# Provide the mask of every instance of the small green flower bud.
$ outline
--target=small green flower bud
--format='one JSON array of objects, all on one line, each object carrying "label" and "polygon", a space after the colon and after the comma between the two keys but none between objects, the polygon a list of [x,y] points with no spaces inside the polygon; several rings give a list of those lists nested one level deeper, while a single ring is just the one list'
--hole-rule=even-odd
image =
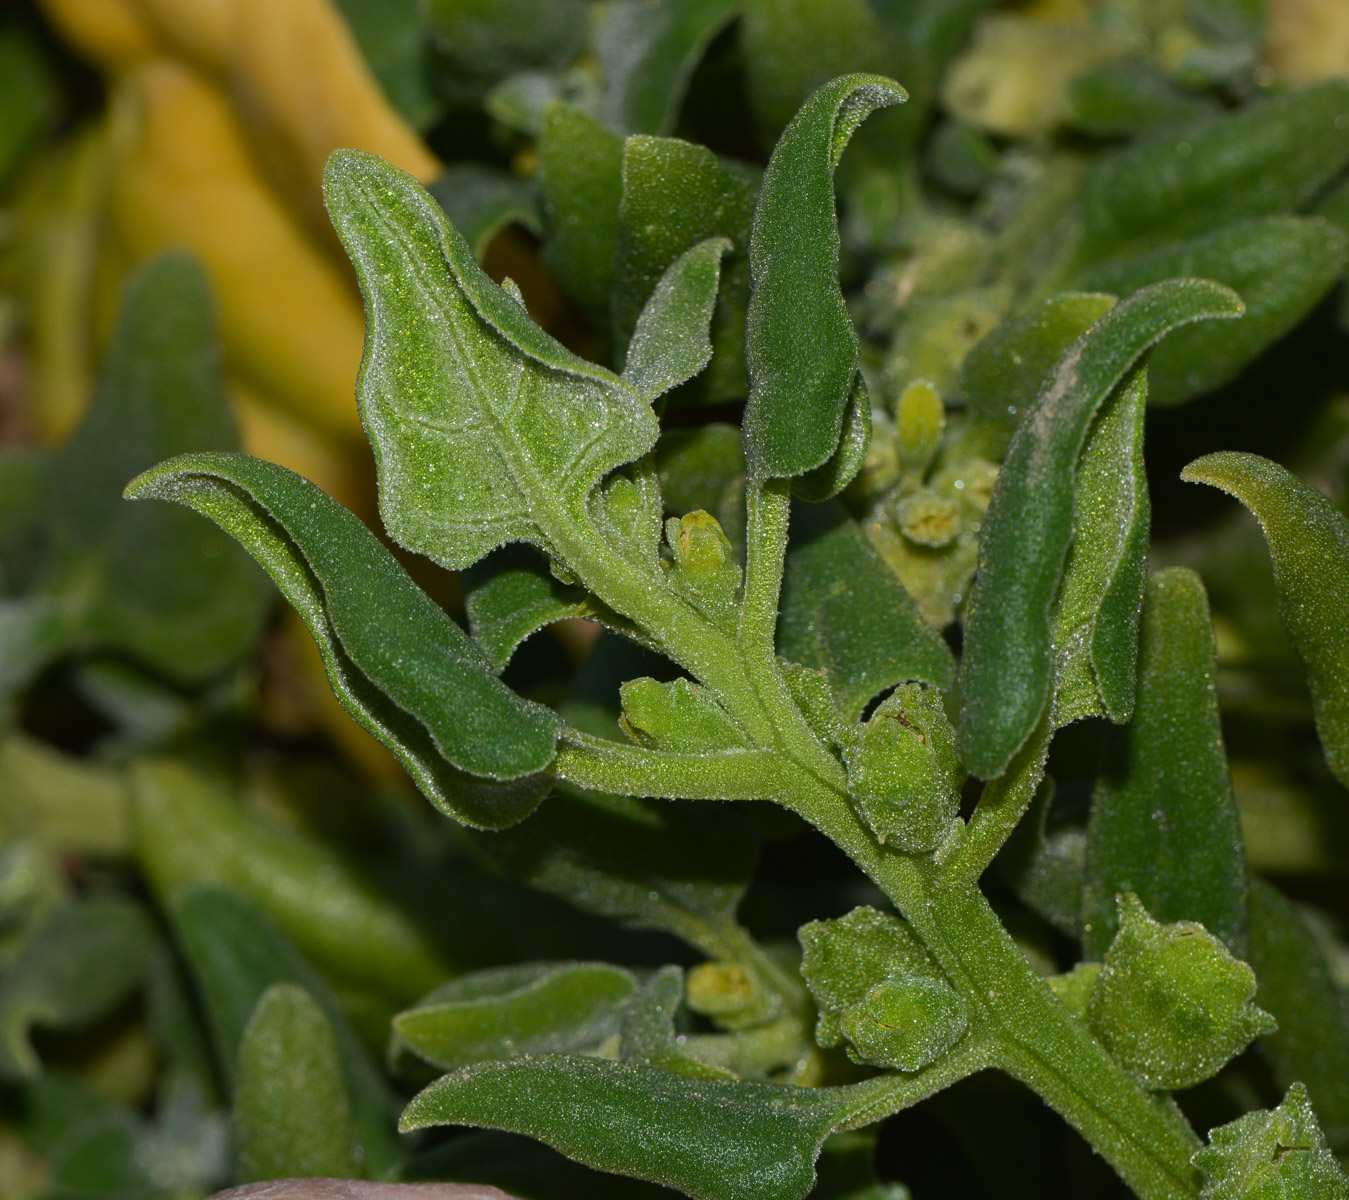
[{"label": "small green flower bud", "polygon": [[905,470],[921,476],[931,464],[940,446],[945,424],[945,411],[940,397],[932,384],[924,380],[916,380],[908,384],[900,396],[896,406],[896,427],[899,456]]},{"label": "small green flower bud", "polygon": [[668,518],[665,526],[666,538],[673,556],[675,581],[689,598],[711,616],[724,617],[731,614],[741,579],[740,569],[734,558],[731,544],[717,519],[706,511],[698,510],[679,518]]},{"label": "small green flower bud", "polygon": [[902,535],[917,544],[936,548],[950,544],[961,531],[961,505],[959,501],[941,496],[929,488],[922,488],[900,499],[896,507],[896,516]]},{"label": "small green flower bud", "polygon": [[918,977],[880,983],[871,989],[861,1003],[840,1015],[840,1029],[848,1044],[850,1055],[857,1061],[913,1072],[933,1063],[959,1041],[967,1026],[966,1008],[958,995],[942,978]]},{"label": "small green flower bud", "polygon": [[762,1006],[763,997],[752,973],[745,964],[738,962],[716,962],[709,961],[698,964],[688,972],[685,985],[685,1000],[688,1007],[693,1011],[723,1023],[736,1024],[736,1018],[753,1013]]}]

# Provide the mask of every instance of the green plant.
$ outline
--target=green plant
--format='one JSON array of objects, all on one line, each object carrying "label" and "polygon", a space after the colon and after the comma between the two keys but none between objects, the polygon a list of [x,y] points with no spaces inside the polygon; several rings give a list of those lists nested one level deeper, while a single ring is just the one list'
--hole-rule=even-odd
[{"label": "green plant", "polygon": [[[383,524],[398,545],[464,574],[471,637],[434,604],[361,521],[292,472],[230,452],[186,454],[141,474],[127,495],[178,501],[213,519],[253,552],[310,628],[342,704],[393,752],[438,809],[485,834],[478,844],[514,872],[588,910],[677,935],[706,957],[697,967],[639,971],[593,962],[522,964],[452,979],[394,1018],[395,1050],[448,1071],[405,1108],[403,1131],[457,1123],[528,1134],[587,1164],[718,1200],[806,1196],[827,1137],[867,1126],[990,1067],[1024,1082],[1075,1127],[1140,1197],[1346,1194],[1304,1094],[1215,1131],[1207,1150],[1168,1093],[1205,1080],[1276,1023],[1255,992],[1285,902],[1269,895],[1256,933],[1214,696],[1214,651],[1204,587],[1184,568],[1147,575],[1149,509],[1141,448],[1151,349],[1170,394],[1217,357],[1221,325],[1244,311],[1231,288],[1189,277],[1137,286],[1118,264],[1095,281],[1128,297],[1060,291],[985,347],[964,424],[942,437],[942,405],[909,385],[886,449],[920,482],[935,463],[983,514],[959,663],[887,563],[835,499],[864,470],[880,471],[856,335],[841,293],[832,177],[850,137],[868,114],[906,98],[888,78],[849,74],[816,90],[782,132],[754,201],[744,322],[748,399],[740,432],[661,433],[661,399],[714,361],[725,238],[715,231],[678,252],[635,309],[619,374],[569,352],[530,320],[517,287],[492,283],[434,200],[413,180],[371,156],[341,151],[327,168],[328,209],[362,283],[370,328],[357,396],[377,461]],[[1273,550],[1285,617],[1312,679],[1318,727],[1334,769],[1348,752],[1342,691],[1349,526],[1326,500],[1263,459],[1217,455],[1191,465],[1190,477],[1232,490],[1260,516]],[[360,1121],[336,1015],[294,970],[234,1010],[243,1137],[263,1172],[289,1114],[302,1107],[325,1171]],[[846,853],[895,911],[866,907],[803,927],[801,967],[752,939],[736,918],[754,840],[741,815],[659,801],[770,801],[814,827]],[[544,624],[578,614],[596,621],[673,663],[674,678],[627,678],[617,725],[578,691],[556,709],[519,696],[498,675],[520,642]],[[1020,828],[1040,789],[1054,732],[1087,716],[1113,722],[1081,862],[1060,854],[1044,828]],[[979,888],[1002,850],[1013,874],[1054,915],[1053,886],[1080,888],[1084,961],[1064,975],[1037,973]],[[1249,220],[1310,196],[1326,173],[1315,166],[1236,195],[1230,216]],[[1141,200],[1117,201],[1113,223],[1082,242],[1079,259],[1151,235],[1158,219]],[[692,192],[715,165],[674,144],[641,148]],[[222,899],[190,894],[179,914],[187,930],[244,922]],[[911,527],[956,519],[939,494],[909,488]],[[697,493],[713,502],[681,512],[669,497]]]}]

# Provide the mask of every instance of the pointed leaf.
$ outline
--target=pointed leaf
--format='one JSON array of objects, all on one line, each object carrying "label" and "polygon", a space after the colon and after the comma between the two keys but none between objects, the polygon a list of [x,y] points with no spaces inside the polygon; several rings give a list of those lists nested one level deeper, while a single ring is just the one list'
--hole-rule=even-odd
[{"label": "pointed leaf", "polygon": [[258,558],[306,622],[323,655],[335,691],[354,718],[393,750],[427,796],[453,816],[472,824],[506,825],[527,815],[542,794],[536,786],[468,794],[449,765],[497,779],[518,779],[545,766],[552,756],[558,724],[554,713],[520,698],[498,680],[478,647],[428,598],[360,520],[312,484],[284,468],[242,455],[185,455],[144,474],[128,488],[128,496],[171,499],[202,512],[235,536]]},{"label": "pointed leaf", "polygon": [[418,1095],[405,1110],[400,1127],[407,1132],[435,1125],[464,1124],[529,1134],[587,1165],[672,1186],[699,1200],[801,1200],[815,1183],[814,1161],[824,1140],[856,1100],[852,1088],[802,1088],[776,1084],[694,1079],[637,1063],[550,1055],[471,1067],[444,1077]]},{"label": "pointed leaf", "polygon": [[306,1176],[348,1177],[361,1175],[359,1160],[353,1156],[354,1140],[336,1036],[323,1010],[301,985],[279,982],[264,990],[243,1032],[233,1103],[233,1128],[240,1181],[247,1182]]},{"label": "pointed leaf", "polygon": [[1045,384],[1035,408],[1019,426],[999,474],[981,532],[979,566],[965,622],[960,739],[962,759],[975,775],[987,779],[1000,775],[1037,724],[1049,700],[1053,674],[1050,619],[1072,534],[1073,484],[1079,458],[1096,411],[1138,359],[1170,330],[1197,320],[1238,316],[1241,301],[1225,287],[1197,280],[1178,280],[1149,287],[1109,311],[1067,351]]},{"label": "pointed leaf", "polygon": [[1326,497],[1273,462],[1252,454],[1223,452],[1206,456],[1188,465],[1181,476],[1188,481],[1207,483],[1233,495],[1252,511],[1263,528],[1273,561],[1281,615],[1307,668],[1318,732],[1329,765],[1339,780],[1349,786],[1349,643],[1344,635],[1349,626],[1349,523]]},{"label": "pointed leaf", "polygon": [[872,413],[870,395],[863,375],[860,371],[856,374],[849,396],[838,446],[833,455],[823,464],[794,479],[791,489],[794,495],[811,502],[819,502],[834,497],[852,482],[865,461],[872,436]]},{"label": "pointed leaf", "polygon": [[713,352],[709,329],[720,281],[721,258],[731,245],[726,238],[710,238],[685,252],[665,271],[638,318],[627,351],[622,377],[649,402],[696,375],[708,364]]},{"label": "pointed leaf", "polygon": [[1247,933],[1245,853],[1221,733],[1216,697],[1214,641],[1205,593],[1197,575],[1181,567],[1159,572],[1148,584],[1140,632],[1137,704],[1129,726],[1110,731],[1103,771],[1096,789],[1088,832],[1087,876],[1084,890],[1083,945],[1088,958],[1100,958],[1117,928],[1116,896],[1134,892],[1157,919],[1197,921],[1243,957]]},{"label": "pointed leaf", "polygon": [[880,76],[848,75],[825,85],[804,104],[777,144],[767,168],[756,208],[750,250],[751,284],[747,341],[750,393],[743,426],[750,476],[758,480],[799,475],[826,462],[837,448],[858,357],[858,340],[838,283],[839,242],[832,175],[852,133],[871,112],[907,99],[902,87]]},{"label": "pointed leaf", "polygon": [[626,382],[566,350],[534,324],[522,307],[482,272],[463,240],[416,181],[373,156],[345,150],[334,155],[326,171],[326,195],[334,221],[356,268],[369,313],[366,350],[357,397],[377,457],[383,522],[397,542],[457,570],[507,541],[524,540],[551,550],[554,537],[575,538],[579,509],[595,484],[610,471],[645,454],[659,434],[652,409]]},{"label": "pointed leaf", "polygon": [[1083,451],[1075,488],[1073,536],[1051,625],[1056,658],[1053,704],[1055,724],[1061,726],[1086,716],[1103,715],[1118,723],[1126,721],[1133,711],[1139,617],[1146,580],[1151,510],[1143,458],[1143,432],[1148,391],[1146,370],[1139,370],[1116,390],[1097,418]]}]

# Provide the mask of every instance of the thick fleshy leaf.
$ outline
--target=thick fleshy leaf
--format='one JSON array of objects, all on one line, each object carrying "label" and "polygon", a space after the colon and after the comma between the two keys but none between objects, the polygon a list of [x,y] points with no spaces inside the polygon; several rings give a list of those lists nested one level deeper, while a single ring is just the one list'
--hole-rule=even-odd
[{"label": "thick fleshy leaf", "polygon": [[473,1063],[544,1053],[583,1053],[597,1051],[608,1039],[617,1039],[623,1006],[636,990],[638,981],[628,970],[603,963],[562,963],[497,968],[459,977],[431,992],[393,1020],[396,1040],[432,1065],[449,1070]]},{"label": "thick fleshy leaf", "polygon": [[552,757],[559,722],[549,710],[520,698],[496,678],[480,649],[414,582],[360,520],[312,484],[284,468],[242,455],[184,455],[143,474],[127,489],[129,497],[173,499],[211,518],[243,543],[271,575],[305,621],[321,650],[335,691],[354,717],[394,751],[425,793],[448,813],[473,824],[502,824],[523,818],[540,796],[537,786],[455,797],[462,790],[447,766],[498,779],[519,779],[544,767]]},{"label": "thick fleshy leaf", "polygon": [[733,16],[740,0],[651,0],[645,3],[611,4],[596,34],[595,49],[606,87],[598,106],[601,119],[619,133],[667,134],[673,126],[690,77],[710,41]]},{"label": "thick fleshy leaf", "polygon": [[474,163],[459,163],[449,167],[428,186],[428,191],[441,205],[453,225],[462,235],[480,262],[495,235],[505,226],[518,223],[537,235],[542,232],[539,196],[536,188],[530,183],[504,171]]},{"label": "thick fleshy leaf", "polygon": [[[534,324],[520,304],[483,274],[466,245],[416,180],[372,156],[345,150],[329,159],[325,191],[334,222],[358,271],[369,315],[366,350],[357,395],[377,459],[383,522],[399,543],[456,570],[472,564],[497,545],[521,539],[551,550],[554,537],[567,541],[583,535],[576,528],[586,496],[605,474],[649,451],[659,431],[647,401],[624,381],[566,350]],[[598,215],[593,205],[584,208],[587,225]]]},{"label": "thick fleshy leaf", "polygon": [[243,898],[221,888],[200,887],[181,893],[166,907],[180,947],[187,960],[210,1031],[220,1071],[231,1088],[238,1084],[239,1051],[249,1022],[265,992],[274,985],[289,983],[303,988],[322,1010],[336,1038],[343,1082],[351,1106],[354,1148],[372,1176],[379,1177],[399,1160],[391,1119],[390,1095],[381,1075],[351,1027],[332,991],[277,928]]},{"label": "thick fleshy leaf", "polygon": [[1279,216],[1236,224],[1148,252],[1101,262],[1076,279],[1077,286],[1128,296],[1143,286],[1181,276],[1211,279],[1229,286],[1241,296],[1247,310],[1240,320],[1177,331],[1149,359],[1150,403],[1165,406],[1178,404],[1229,382],[1239,371],[1300,322],[1342,276],[1349,240],[1341,230],[1322,219]]},{"label": "thick fleshy leaf", "polygon": [[981,532],[978,571],[965,621],[960,738],[962,759],[975,775],[987,779],[1000,775],[1036,726],[1050,698],[1052,679],[1051,614],[1071,540],[1076,466],[1096,412],[1138,359],[1170,330],[1201,319],[1238,316],[1241,301],[1225,287],[1197,280],[1179,280],[1151,286],[1110,310],[1067,351],[1045,383],[1035,407],[1018,428],[1001,469]]},{"label": "thick fleshy leaf", "polygon": [[240,1183],[307,1176],[354,1178],[362,1174],[360,1161],[353,1156],[354,1139],[336,1035],[322,1008],[300,984],[276,983],[264,990],[241,1036],[233,1101],[233,1131]]},{"label": "thick fleshy leaf", "polygon": [[1090,959],[1103,956],[1117,927],[1116,897],[1132,891],[1159,921],[1197,920],[1239,956],[1244,956],[1247,936],[1245,856],[1217,710],[1214,640],[1204,590],[1197,576],[1182,567],[1161,571],[1148,584],[1140,632],[1137,703],[1129,726],[1110,732],[1101,779],[1097,783],[1089,829],[1083,924],[1083,949]]},{"label": "thick fleshy leaf", "polygon": [[664,272],[639,316],[629,342],[622,378],[649,401],[696,376],[708,363],[714,353],[709,331],[719,287],[722,257],[731,244],[724,238],[709,238],[685,252]]},{"label": "thick fleshy leaf", "polygon": [[850,136],[873,110],[902,102],[907,95],[897,84],[880,76],[848,75],[825,85],[805,103],[779,140],[767,167],[755,212],[750,250],[751,294],[747,320],[747,358],[751,388],[743,425],[749,474],[757,480],[798,475],[824,464],[837,449],[858,358],[858,340],[838,283],[839,243],[832,176]]},{"label": "thick fleshy leaf", "polygon": [[809,1192],[815,1180],[814,1163],[824,1140],[855,1101],[852,1088],[802,1088],[783,1085],[692,1078],[642,1064],[555,1055],[476,1065],[446,1076],[420,1093],[405,1110],[400,1126],[405,1132],[440,1124],[465,1124],[529,1134],[587,1165],[664,1184],[701,1200],[798,1200]]},{"label": "thick fleshy leaf", "polygon": [[559,280],[601,326],[607,320],[615,276],[615,255],[618,238],[624,140],[582,110],[566,103],[552,103],[546,107],[538,135],[539,183],[544,206],[545,259]]},{"label": "thick fleshy leaf", "polygon": [[1020,317],[999,324],[966,355],[961,368],[960,389],[965,396],[967,409],[988,445],[980,448],[995,460],[1001,458],[1018,424],[1034,404],[1051,370],[1069,347],[1115,304],[1112,296],[1084,293],[1064,293],[1044,300]]},{"label": "thick fleshy leaf", "polygon": [[1185,468],[1182,479],[1213,485],[1233,495],[1253,512],[1263,529],[1273,561],[1281,615],[1307,668],[1318,731],[1331,771],[1349,787],[1349,643],[1344,635],[1349,626],[1349,524],[1327,497],[1266,458],[1244,453],[1221,452],[1200,458]]},{"label": "thick fleshy leaf", "polygon": [[869,700],[888,687],[907,680],[918,680],[943,688],[950,685],[955,670],[951,652],[939,634],[924,622],[909,594],[848,515],[838,505],[796,506],[793,512],[793,538],[787,555],[778,632],[778,651],[788,660],[825,671],[842,716],[855,721]]},{"label": "thick fleshy leaf", "polygon": [[713,360],[695,386],[700,398],[713,401],[745,395],[745,317],[749,288],[748,255],[755,187],[705,147],[676,139],[638,135],[624,142],[620,220],[616,252],[612,320],[616,346],[626,346],[642,309],[667,268],[685,251],[711,237],[727,238],[732,245],[722,263],[722,282],[711,324]]},{"label": "thick fleshy leaf", "polygon": [[1260,1044],[1280,1086],[1287,1087],[1298,1081],[1306,1085],[1333,1148],[1341,1151],[1349,1146],[1349,999],[1335,978],[1334,970],[1315,934],[1294,905],[1271,885],[1256,878],[1249,893],[1250,961],[1259,984],[1257,1002],[1277,1020],[1279,1029],[1263,1037]]},{"label": "thick fleshy leaf", "polygon": [[472,635],[498,672],[506,666],[517,647],[534,632],[556,621],[590,614],[591,607],[582,588],[563,583],[548,571],[546,562],[529,548],[515,543],[501,548],[459,575],[464,592],[466,613]]},{"label": "thick fleshy leaf", "polygon": [[11,1080],[39,1075],[41,1064],[27,1037],[33,1026],[71,1031],[88,1026],[124,1000],[139,982],[147,964],[153,942],[153,931],[142,907],[126,899],[108,898],[66,903],[54,909],[28,935],[18,955],[6,964],[0,983],[0,1078]]},{"label": "thick fleshy leaf", "polygon": [[1052,619],[1052,642],[1055,647],[1054,722],[1061,726],[1086,716],[1103,715],[1118,723],[1127,720],[1133,710],[1139,617],[1146,580],[1150,506],[1143,456],[1143,431],[1148,391],[1146,370],[1140,369],[1119,387],[1099,414],[1083,450],[1075,487],[1073,537]]},{"label": "thick fleshy leaf", "polygon": [[1083,196],[1084,253],[1099,260],[1125,246],[1159,245],[1177,237],[1203,233],[1233,221],[1293,211],[1305,205],[1349,163],[1349,94],[1349,83],[1335,79],[1309,88],[1291,91],[1224,117],[1212,119],[1182,130],[1169,130],[1097,161],[1088,175]]}]

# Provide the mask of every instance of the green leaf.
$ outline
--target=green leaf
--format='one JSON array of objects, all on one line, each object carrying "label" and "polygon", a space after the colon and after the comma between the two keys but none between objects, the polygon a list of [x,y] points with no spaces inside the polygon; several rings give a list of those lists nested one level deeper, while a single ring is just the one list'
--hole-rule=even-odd
[{"label": "green leaf", "polygon": [[951,652],[938,633],[924,622],[908,593],[846,513],[837,505],[806,506],[798,504],[793,507],[793,538],[787,554],[777,648],[786,659],[825,671],[841,712],[847,721],[855,721],[871,697],[897,683],[915,679],[943,689],[951,683],[954,672]]},{"label": "green leaf", "polygon": [[1305,1085],[1322,1118],[1332,1147],[1349,1147],[1349,999],[1336,980],[1332,964],[1296,907],[1272,885],[1256,878],[1249,893],[1250,961],[1259,984],[1257,1002],[1277,1020],[1279,1029],[1263,1037],[1260,1044],[1280,1086],[1288,1087],[1299,1081]]},{"label": "green leaf", "polygon": [[1253,1112],[1211,1131],[1209,1145],[1195,1154],[1193,1161],[1205,1177],[1201,1200],[1345,1200],[1349,1195],[1349,1183],[1325,1141],[1304,1087],[1294,1083],[1277,1109]]},{"label": "green leaf", "polygon": [[11,1080],[36,1077],[43,1068],[28,1039],[33,1026],[65,1030],[81,1030],[116,1007],[136,988],[147,965],[153,941],[153,932],[142,908],[128,899],[107,897],[65,903],[55,908],[28,934],[16,958],[6,963],[0,982],[0,1078]]},{"label": "green leaf", "polygon": [[748,747],[750,741],[707,689],[682,678],[665,684],[650,678],[640,678],[625,683],[620,690],[622,709],[621,722],[625,731],[641,746],[676,752],[703,752]]},{"label": "green leaf", "polygon": [[833,455],[821,465],[793,479],[792,494],[816,504],[834,497],[852,482],[865,462],[870,445],[872,430],[872,411],[869,391],[863,374],[859,371],[854,378],[849,394],[838,446]]},{"label": "green leaf", "polygon": [[623,190],[623,140],[578,107],[556,101],[545,108],[537,143],[539,184],[544,205],[545,259],[551,270],[601,328],[606,324],[615,280],[615,257],[618,243],[620,202]]},{"label": "green leaf", "polygon": [[1184,90],[1153,64],[1134,60],[1122,60],[1091,70],[1074,79],[1067,90],[1068,120],[1074,128],[1097,137],[1114,138],[1134,136],[1161,127],[1194,121],[1212,111],[1211,103],[1205,98]]},{"label": "green leaf", "polygon": [[429,69],[427,7],[422,0],[335,0],[335,6],[345,19],[361,49],[362,54],[389,100],[416,129],[424,130],[433,122],[441,107],[433,89]]},{"label": "green leaf", "polygon": [[637,1063],[548,1055],[473,1066],[446,1076],[420,1093],[405,1110],[400,1127],[406,1132],[441,1124],[466,1124],[527,1134],[590,1166],[675,1187],[698,1200],[801,1200],[814,1185],[814,1161],[824,1141],[854,1098],[850,1088],[812,1089],[765,1083],[695,1079]]},{"label": "green leaf", "polygon": [[966,399],[966,408],[979,429],[982,451],[1000,460],[1018,424],[1034,405],[1052,369],[1069,347],[1115,304],[1112,296],[1068,292],[1045,299],[1020,317],[1000,323],[965,356],[961,369],[960,388]]},{"label": "green leaf", "polygon": [[441,90],[460,102],[475,102],[498,80],[521,71],[561,67],[581,51],[585,44],[588,24],[585,5],[579,0],[428,0],[422,5],[431,36],[431,46],[443,68],[437,74]]},{"label": "green leaf", "polygon": [[674,965],[666,965],[652,974],[626,1004],[622,1014],[619,1054],[624,1061],[647,1065],[694,1079],[735,1079],[733,1073],[722,1067],[701,1062],[684,1054],[678,1049],[674,1017],[684,995],[683,969]]},{"label": "green leaf", "polygon": [[731,244],[724,238],[709,238],[685,252],[664,272],[637,320],[628,347],[622,378],[649,402],[697,375],[709,363],[714,350],[708,333],[720,282],[721,258]]},{"label": "green leaf", "polygon": [[497,233],[509,224],[520,224],[535,234],[543,232],[537,188],[531,183],[501,170],[476,163],[466,162],[453,164],[427,186],[429,194],[438,201],[452,224],[462,235],[480,262]]},{"label": "green leaf", "polygon": [[1044,385],[1035,408],[1019,426],[1000,471],[981,532],[978,571],[966,615],[961,687],[964,702],[959,731],[962,760],[977,777],[988,779],[1000,775],[1038,723],[1049,700],[1052,682],[1051,614],[1071,540],[1076,467],[1096,412],[1138,359],[1170,330],[1197,320],[1236,316],[1242,311],[1238,297],[1218,284],[1180,279],[1148,288],[1110,310],[1067,351]]},{"label": "green leaf", "polygon": [[1273,561],[1281,615],[1307,668],[1318,733],[1330,767],[1340,781],[1349,787],[1349,647],[1343,633],[1349,626],[1349,524],[1326,497],[1271,461],[1252,454],[1221,452],[1194,461],[1181,473],[1184,480],[1213,485],[1233,495],[1254,513],[1264,532]]},{"label": "green leaf", "polygon": [[435,985],[450,972],[442,952],[415,921],[375,885],[356,864],[327,845],[301,833],[273,826],[239,803],[225,787],[197,771],[173,762],[141,761],[132,771],[136,862],[162,904],[169,904],[186,890],[200,885],[223,886],[239,893],[263,910],[313,963],[344,984],[406,1002]]},{"label": "green leaf", "polygon": [[262,1181],[301,1176],[360,1177],[362,1163],[353,1153],[355,1146],[336,1035],[322,1008],[301,985],[280,982],[264,990],[241,1036],[233,1102],[233,1127],[240,1182]]},{"label": "green leaf", "polygon": [[1339,119],[1349,115],[1349,83],[1335,80],[1304,89],[1290,91],[1239,111],[1180,130],[1170,130],[1098,160],[1088,174],[1083,195],[1084,249],[1094,260],[1116,252],[1124,246],[1156,246],[1182,236],[1205,233],[1234,221],[1289,212],[1304,206],[1349,163],[1349,125]]},{"label": "green leaf", "polygon": [[739,432],[734,426],[717,422],[692,428],[676,428],[663,433],[655,455],[657,473],[662,497],[670,512],[707,511],[716,516],[731,542],[738,562],[743,560],[744,501],[743,490],[745,467]]},{"label": "green leaf", "polygon": [[1247,877],[1243,843],[1223,742],[1216,697],[1214,640],[1203,583],[1186,568],[1172,568],[1155,575],[1148,584],[1140,631],[1137,705],[1129,726],[1109,732],[1102,773],[1096,788],[1088,834],[1087,876],[1083,899],[1083,944],[1088,958],[1100,958],[1114,935],[1117,894],[1134,892],[1160,921],[1198,920],[1238,955],[1245,954]]},{"label": "green leaf", "polygon": [[1088,1023],[1116,1060],[1149,1091],[1184,1089],[1212,1076],[1257,1037],[1276,1027],[1272,1017],[1253,1003],[1257,987],[1254,972],[1202,926],[1193,922],[1162,924],[1153,919],[1133,893],[1119,897],[1119,931],[1109,949],[1089,1002]]},{"label": "green leaf", "polygon": [[592,615],[593,607],[582,589],[559,581],[534,551],[517,543],[503,547],[459,575],[464,592],[466,612],[472,635],[498,673],[506,666],[517,647],[529,636],[546,625],[568,618]]},{"label": "green leaf", "polygon": [[732,19],[740,0],[654,0],[646,3],[611,4],[595,35],[595,51],[606,85],[598,106],[598,114],[609,127],[622,134],[666,134],[673,128],[689,79],[711,40]]},{"label": "green leaf", "polygon": [[1017,826],[996,860],[996,866],[1019,899],[1061,933],[1073,939],[1081,938],[1082,896],[1086,857],[1086,833],[1078,826],[1051,827],[1049,820],[1055,790],[1053,781],[1047,779],[1042,783],[1024,817]]},{"label": "green leaf", "polygon": [[1257,356],[1299,324],[1339,279],[1349,250],[1349,237],[1329,222],[1315,218],[1271,217],[1242,223],[1136,255],[1111,259],[1095,265],[1077,279],[1077,285],[1127,296],[1146,285],[1177,276],[1203,277],[1225,284],[1241,295],[1247,311],[1239,321],[1180,330],[1153,354],[1148,365],[1152,404],[1175,405],[1228,383]]},{"label": "green leaf", "polygon": [[1052,619],[1052,637],[1056,658],[1053,696],[1054,722],[1058,727],[1087,716],[1105,715],[1118,724],[1129,719],[1133,711],[1138,645],[1138,626],[1147,573],[1150,507],[1143,457],[1143,436],[1148,390],[1148,373],[1141,369],[1117,388],[1097,417],[1084,448],[1075,485],[1073,535]]},{"label": "green leaf", "polygon": [[496,678],[484,654],[416,584],[360,520],[312,484],[284,468],[242,455],[184,455],[143,474],[127,488],[128,497],[169,499],[187,505],[223,526],[256,556],[303,618],[322,653],[335,693],[357,721],[392,749],[425,794],[445,812],[469,824],[498,826],[522,819],[539,801],[542,786],[528,781],[507,790],[465,785],[455,768],[498,779],[517,780],[545,766],[552,758],[559,721],[549,710],[520,698]]},{"label": "green leaf", "polygon": [[824,464],[836,451],[858,360],[858,339],[838,284],[839,244],[832,175],[851,135],[871,112],[907,99],[903,88],[880,76],[848,75],[824,86],[806,102],[781,137],[767,167],[755,212],[750,250],[751,294],[747,319],[747,358],[751,388],[743,425],[749,473],[755,480],[798,475]]},{"label": "green leaf", "polygon": [[617,1039],[624,1005],[637,989],[637,981],[630,971],[603,963],[528,964],[497,968],[462,976],[439,987],[393,1019],[395,1039],[435,1067],[451,1069],[479,1062],[546,1053],[594,1053]]},{"label": "green leaf", "polygon": [[330,989],[273,924],[243,898],[220,888],[200,887],[181,892],[166,906],[179,945],[189,965],[211,1033],[218,1065],[227,1083],[236,1086],[239,1075],[239,1052],[247,1026],[265,992],[275,984],[298,984],[322,1010],[336,1039],[343,1082],[352,1113],[353,1152],[376,1179],[398,1162],[399,1154],[392,1127],[390,1097],[382,1076],[356,1036]]},{"label": "green leaf", "polygon": [[175,680],[199,684],[242,655],[257,637],[270,599],[264,578],[225,534],[182,513],[156,506],[131,509],[117,500],[127,479],[164,458],[187,451],[235,448],[237,439],[220,375],[220,350],[207,281],[200,267],[186,255],[170,254],[151,261],[128,278],[110,348],[89,414],[79,430],[53,459],[50,478],[52,557],[48,587],[60,597],[79,643],[128,655]]},{"label": "green leaf", "polygon": [[722,265],[722,281],[711,323],[712,361],[695,386],[703,400],[716,401],[745,395],[745,317],[749,293],[748,255],[755,187],[705,147],[675,139],[637,135],[624,142],[619,226],[615,254],[612,323],[616,347],[626,346],[642,310],[662,274],[687,250],[711,237],[727,238],[731,244]]},{"label": "green leaf", "polygon": [[[657,423],[648,403],[624,381],[564,349],[530,320],[523,308],[482,273],[462,239],[415,180],[374,157],[352,151],[335,154],[326,169],[326,196],[338,230],[356,266],[370,316],[357,400],[371,434],[379,470],[382,520],[401,545],[457,570],[505,542],[524,539],[558,555],[561,546],[591,536],[582,511],[587,495],[606,473],[647,453],[658,437]],[[593,204],[585,206],[587,223],[598,214]]]}]

